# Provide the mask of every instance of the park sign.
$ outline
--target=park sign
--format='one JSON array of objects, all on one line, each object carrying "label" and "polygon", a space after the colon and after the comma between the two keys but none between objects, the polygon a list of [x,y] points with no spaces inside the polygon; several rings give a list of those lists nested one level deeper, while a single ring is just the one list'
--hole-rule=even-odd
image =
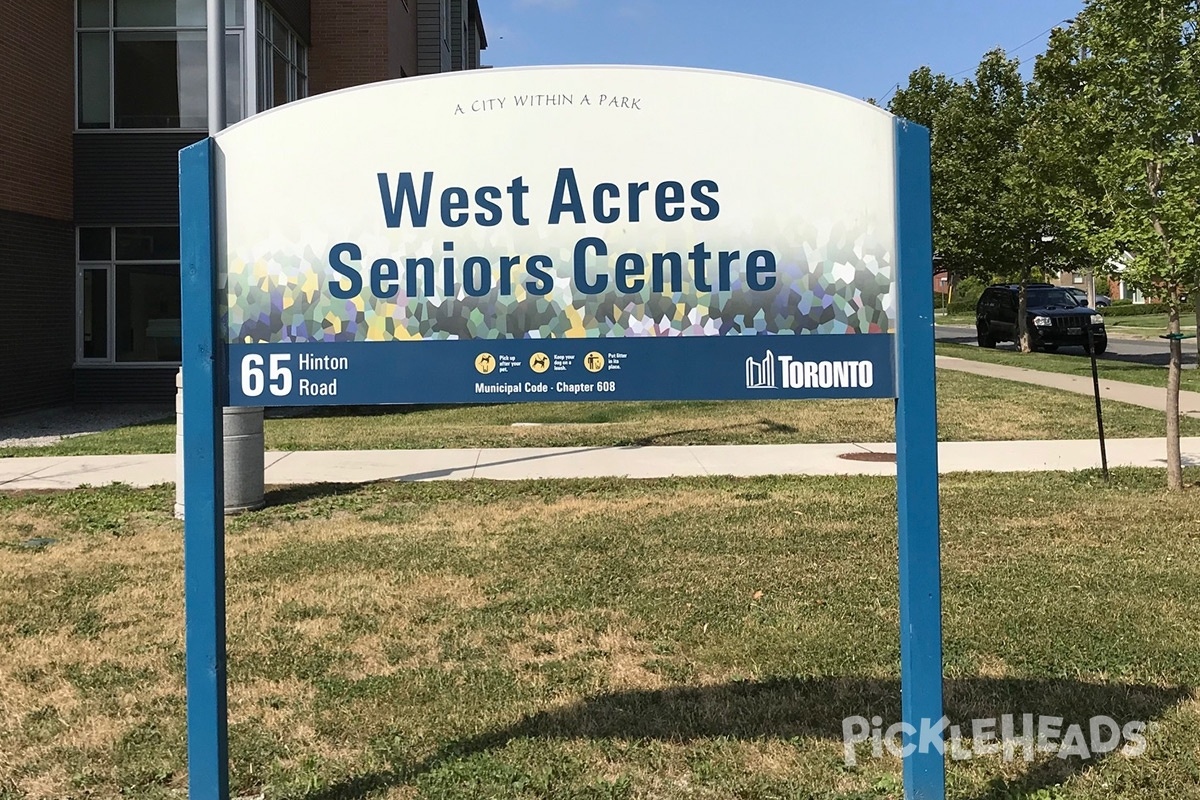
[{"label": "park sign", "polygon": [[819,89],[766,78],[698,70],[625,67],[571,67],[473,71],[370,85],[303,100],[252,117],[180,152],[186,635],[189,797],[228,800],[222,406],[294,406],[571,400],[895,398],[901,679],[905,793],[908,798],[943,798],[941,603],[931,273],[929,132],[865,103]]},{"label": "park sign", "polygon": [[230,405],[290,405],[622,399],[771,399],[809,397],[895,397],[892,337],[896,320],[895,139],[892,116],[869,104],[781,81],[702,71],[617,67],[478,71],[369,85],[285,105],[216,135],[217,181],[225,200],[218,214],[218,258],[225,283]]}]

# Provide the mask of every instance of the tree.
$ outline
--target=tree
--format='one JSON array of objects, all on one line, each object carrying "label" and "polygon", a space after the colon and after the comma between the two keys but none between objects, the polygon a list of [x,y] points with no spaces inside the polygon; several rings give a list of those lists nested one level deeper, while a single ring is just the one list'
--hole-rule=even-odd
[{"label": "tree", "polygon": [[948,154],[952,151],[950,139],[942,131],[942,119],[955,93],[962,88],[943,74],[934,74],[928,66],[922,66],[910,74],[907,86],[896,91],[888,105],[889,112],[922,125],[931,131],[931,169],[935,271],[944,270],[950,277],[950,289],[952,294],[957,279],[963,275],[963,266],[949,249],[952,240],[943,226],[949,217],[940,211],[950,206],[949,198],[945,197],[945,191],[953,182],[947,178],[947,170],[954,171]]},{"label": "tree", "polygon": [[1078,273],[1081,265],[1095,277],[1108,278],[1112,261],[1111,216],[1105,212],[1104,193],[1095,170],[1095,157],[1108,146],[1105,132],[1083,122],[1081,96],[1086,84],[1078,65],[1082,47],[1074,28],[1053,30],[1046,52],[1037,58],[1033,79],[1028,87],[1029,123],[1025,130],[1024,149],[1028,156],[1032,188],[1042,203],[1047,228],[1055,237],[1055,253],[1062,263]]},{"label": "tree", "polygon": [[[1200,147],[1196,146],[1200,123],[1200,57],[1197,41],[1198,4],[1197,0],[1089,0],[1069,31],[1052,38],[1047,55],[1040,61],[1034,77],[1059,124],[1070,121],[1077,147],[1075,162],[1063,175],[1091,172],[1095,196],[1080,190],[1073,198],[1082,208],[1074,215],[1096,257],[1120,258],[1126,265],[1123,277],[1127,284],[1167,304],[1170,351],[1166,408],[1169,488],[1182,489],[1178,407],[1181,360],[1180,321],[1183,294],[1200,283]],[[1057,182],[1063,192],[1064,176],[1058,176]]]},{"label": "tree", "polygon": [[987,282],[998,275],[1021,283],[1019,317],[1021,348],[1028,353],[1031,343],[1025,326],[1026,286],[1035,268],[1048,266],[1054,247],[1047,225],[1045,193],[1037,192],[1036,169],[1026,152],[1029,105],[1018,62],[998,49],[985,54],[972,80],[956,83],[923,67],[910,75],[908,87],[897,92],[888,110],[932,127],[934,245],[944,265],[957,276],[975,276]]}]

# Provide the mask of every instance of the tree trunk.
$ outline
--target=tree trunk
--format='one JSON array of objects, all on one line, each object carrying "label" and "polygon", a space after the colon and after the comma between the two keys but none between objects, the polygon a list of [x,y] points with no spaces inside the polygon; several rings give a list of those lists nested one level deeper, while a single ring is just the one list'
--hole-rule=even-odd
[{"label": "tree trunk", "polygon": [[1169,340],[1170,351],[1165,412],[1166,417],[1167,476],[1169,489],[1175,491],[1182,490],[1183,486],[1180,442],[1179,403],[1182,351],[1182,341],[1176,336],[1180,333],[1179,294],[1174,292],[1168,312],[1169,322],[1169,333],[1173,335]]},{"label": "tree trunk", "polygon": [[1027,292],[1028,274],[1022,276],[1019,290],[1019,294],[1017,314],[1017,321],[1018,341],[1020,352],[1025,353],[1032,353],[1032,344],[1027,317],[1028,301]]}]

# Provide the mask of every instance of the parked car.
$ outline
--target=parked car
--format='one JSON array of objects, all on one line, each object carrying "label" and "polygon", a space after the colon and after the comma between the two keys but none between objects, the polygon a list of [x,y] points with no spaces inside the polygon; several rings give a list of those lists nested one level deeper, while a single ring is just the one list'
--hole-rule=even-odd
[{"label": "parked car", "polygon": [[[1096,354],[1103,354],[1107,348],[1107,336],[1103,318],[1095,309],[1078,305],[1068,289],[1045,283],[1027,284],[1027,322],[1033,349],[1053,352],[1064,346],[1088,347],[1088,331],[1090,327]],[[1019,285],[1008,284],[989,286],[982,294],[977,304],[976,315],[977,340],[980,347],[994,348],[999,341],[1018,341],[1018,320]]]},{"label": "parked car", "polygon": [[[1088,306],[1088,299],[1087,292],[1075,287],[1064,287],[1076,300],[1079,306]],[[1097,294],[1095,297],[1095,307],[1098,309],[1104,307],[1110,306],[1112,301],[1109,296]]]}]

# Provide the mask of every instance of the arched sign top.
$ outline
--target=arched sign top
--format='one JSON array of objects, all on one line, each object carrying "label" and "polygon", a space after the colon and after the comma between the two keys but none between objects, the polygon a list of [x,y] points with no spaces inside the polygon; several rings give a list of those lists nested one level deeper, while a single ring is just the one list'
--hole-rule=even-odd
[{"label": "arched sign top", "polygon": [[500,67],[423,75],[357,85],[303,98],[250,116],[216,133],[214,138],[222,138],[231,131],[254,125],[272,116],[294,111],[314,102],[321,102],[335,96],[377,91],[384,87],[396,85],[411,87],[427,82],[479,80],[487,80],[497,75],[516,73],[612,72],[617,71],[633,73],[660,72],[722,78],[780,85],[795,90],[807,91],[835,98],[890,119],[897,118],[885,109],[856,97],[811,84],[749,73],[693,67],[629,64],[579,64],[575,65],[543,65]]}]

